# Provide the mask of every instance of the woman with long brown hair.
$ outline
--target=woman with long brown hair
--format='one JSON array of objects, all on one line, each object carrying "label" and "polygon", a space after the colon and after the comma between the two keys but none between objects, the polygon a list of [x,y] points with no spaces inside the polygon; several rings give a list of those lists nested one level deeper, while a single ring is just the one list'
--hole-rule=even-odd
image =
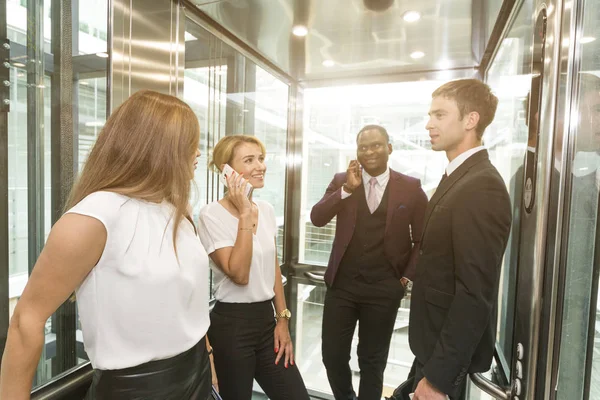
[{"label": "woman with long brown hair", "polygon": [[53,227],[11,319],[0,375],[0,400],[29,399],[32,381],[44,341],[44,323],[75,290],[86,351],[94,369],[93,382],[86,399],[141,399],[206,400],[210,394],[211,370],[205,336],[209,326],[208,303],[208,257],[199,240],[188,211],[188,202],[198,151],[199,125],[196,117],[188,105],[175,97],[151,91],[140,91],[133,95],[111,114],[91,152],[79,179],[73,188],[66,212]]}]

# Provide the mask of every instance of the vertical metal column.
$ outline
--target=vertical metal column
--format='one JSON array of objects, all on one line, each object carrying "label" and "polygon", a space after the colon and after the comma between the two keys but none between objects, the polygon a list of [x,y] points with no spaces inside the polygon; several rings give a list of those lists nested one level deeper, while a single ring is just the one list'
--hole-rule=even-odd
[{"label": "vertical metal column", "polygon": [[[257,66],[253,62],[246,60],[244,68],[244,84],[242,108],[243,129],[242,133],[249,135],[255,135],[255,122],[256,100],[258,96],[256,92],[256,72]],[[248,96],[253,95],[253,99]]]},{"label": "vertical metal column", "polygon": [[[9,319],[9,287],[8,282],[9,277],[8,214],[8,107],[3,107],[3,103],[0,103],[0,141],[0,357],[2,356],[6,342]],[[6,0],[0,0],[0,41],[7,44]],[[3,91],[0,101],[9,100],[10,87],[2,85],[0,91]],[[0,63],[8,62],[8,49],[0,49],[1,58]],[[2,77],[8,76],[8,69],[0,64],[1,73]]]},{"label": "vertical metal column", "polygon": [[[44,19],[43,2],[37,1],[27,1],[27,169],[28,225],[28,269],[30,274],[43,247],[45,239],[44,230],[44,99],[43,93],[44,87],[44,32],[43,25]],[[34,386],[44,381],[46,375],[45,350],[45,345],[34,382]]]},{"label": "vertical metal column", "polygon": [[243,100],[245,85],[245,67],[246,59],[240,54],[236,52],[234,54],[227,57],[227,83],[226,92],[227,96],[226,103],[225,130],[225,135],[244,134],[243,113],[243,108],[244,100]]},{"label": "vertical metal column", "polygon": [[[52,79],[51,98],[51,201],[52,208],[51,217],[53,224],[61,217],[73,183],[75,170],[74,163],[73,130],[73,81],[71,0],[52,0],[51,6],[52,14],[52,50],[54,62]],[[55,376],[77,365],[76,344],[76,308],[74,302],[67,300],[56,312],[52,319],[52,329],[56,336],[56,355],[52,361],[52,372]]]},{"label": "vertical metal column", "polygon": [[[288,108],[287,161],[286,176],[285,213],[284,248],[284,256],[283,263],[285,267],[282,272],[287,278],[289,283],[286,288],[286,301],[293,315],[297,315],[297,283],[292,279],[295,272],[294,266],[298,263],[299,256],[300,224],[306,223],[300,219],[301,211],[301,196],[292,194],[301,186],[302,174],[303,123],[303,88],[296,83],[290,84]],[[297,318],[291,318],[289,330],[292,340],[295,344]]]}]

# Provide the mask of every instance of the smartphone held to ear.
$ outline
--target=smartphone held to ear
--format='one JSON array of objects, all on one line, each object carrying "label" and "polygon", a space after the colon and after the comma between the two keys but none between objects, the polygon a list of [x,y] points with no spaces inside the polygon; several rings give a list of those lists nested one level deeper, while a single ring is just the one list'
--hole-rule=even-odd
[{"label": "smartphone held to ear", "polygon": [[[227,177],[230,177],[230,179],[234,179],[239,175],[232,167],[227,164],[224,164],[222,172],[220,176],[220,180],[222,184],[226,187],[228,187],[227,181]],[[253,186],[248,182],[246,182],[246,185],[244,193],[249,198],[253,190]]]}]

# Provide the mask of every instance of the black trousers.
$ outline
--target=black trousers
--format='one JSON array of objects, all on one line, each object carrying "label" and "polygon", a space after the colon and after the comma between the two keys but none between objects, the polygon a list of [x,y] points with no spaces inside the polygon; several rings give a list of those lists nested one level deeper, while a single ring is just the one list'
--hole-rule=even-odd
[{"label": "black trousers", "polygon": [[358,335],[359,341],[357,351],[360,374],[360,382],[358,396],[359,400],[379,400],[382,394],[384,370],[386,366],[393,329],[397,313],[404,291],[399,281],[392,279],[377,284],[357,283],[348,291],[338,287],[328,288],[325,299],[322,328],[322,355],[329,382],[336,400],[349,400],[358,398],[352,386],[352,377],[349,364],[352,339],[358,321],[359,327]]},{"label": "black trousers", "polygon": [[276,323],[271,301],[256,303],[227,303],[217,302],[211,314],[211,324],[208,334],[213,349],[214,363],[220,391],[223,400],[251,400],[253,380],[257,381],[270,400],[308,400],[309,396],[297,366],[288,364],[286,369],[283,356],[276,366],[275,361],[277,355],[274,350],[274,331]]},{"label": "black trousers", "polygon": [[[415,358],[413,365],[409,374],[409,378],[414,375],[414,379],[412,392],[414,392],[418,384],[424,377],[422,370],[423,366],[419,361]],[[447,394],[451,400],[466,400],[466,385],[467,379],[464,379],[462,383],[457,387],[455,392]]]},{"label": "black trousers", "polygon": [[86,395],[85,400],[208,400],[211,392],[211,372],[209,358],[206,348],[206,341],[204,336],[196,345],[187,351],[169,359],[153,361],[133,367],[117,370],[94,370],[92,384]]}]

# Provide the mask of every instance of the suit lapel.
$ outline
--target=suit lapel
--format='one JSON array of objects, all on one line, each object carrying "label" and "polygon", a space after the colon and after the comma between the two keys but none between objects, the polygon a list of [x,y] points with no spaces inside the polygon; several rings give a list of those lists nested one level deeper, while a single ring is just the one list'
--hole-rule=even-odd
[{"label": "suit lapel", "polygon": [[489,156],[487,150],[481,150],[470,157],[466,160],[444,180],[440,186],[439,185],[429,202],[426,211],[424,219],[424,227],[421,239],[422,240],[432,213],[435,207],[444,196],[463,176],[467,174],[472,167],[485,160],[489,160]]}]

